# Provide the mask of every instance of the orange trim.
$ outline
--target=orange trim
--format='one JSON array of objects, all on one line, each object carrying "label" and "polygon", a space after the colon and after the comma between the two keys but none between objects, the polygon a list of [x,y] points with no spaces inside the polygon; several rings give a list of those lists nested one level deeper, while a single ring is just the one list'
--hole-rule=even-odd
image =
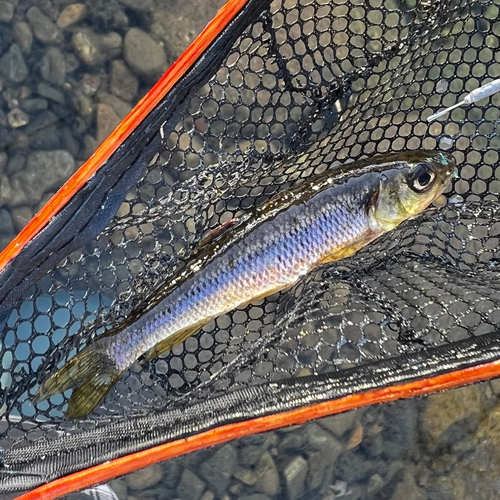
[{"label": "orange trim", "polygon": [[186,50],[166,72],[154,86],[124,119],[94,153],[46,204],[0,254],[0,273],[7,264],[20,253],[27,243],[33,239],[99,169],[110,157],[131,133],[147,116],[167,93],[192,66],[226,27],[244,7],[248,0],[228,0],[214,18]]},{"label": "orange trim", "polygon": [[204,448],[246,436],[296,424],[376,403],[382,403],[429,393],[480,381],[500,375],[500,360],[422,380],[347,396],[339,399],[281,413],[242,422],[225,425],[187,438],[164,444],[101,464],[53,481],[20,496],[16,500],[52,500],[78,490],[100,483],[108,481],[120,475],[126,474],[161,461]]}]

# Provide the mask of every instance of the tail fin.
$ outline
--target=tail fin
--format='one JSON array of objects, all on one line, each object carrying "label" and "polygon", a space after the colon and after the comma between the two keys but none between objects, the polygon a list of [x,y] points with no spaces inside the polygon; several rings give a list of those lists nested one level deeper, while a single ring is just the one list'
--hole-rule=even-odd
[{"label": "tail fin", "polygon": [[54,395],[75,387],[69,401],[66,416],[70,418],[77,418],[87,416],[101,402],[120,377],[122,372],[118,370],[112,360],[101,350],[99,344],[92,344],[79,353],[58,371],[49,377],[38,389],[35,395],[34,405]]}]

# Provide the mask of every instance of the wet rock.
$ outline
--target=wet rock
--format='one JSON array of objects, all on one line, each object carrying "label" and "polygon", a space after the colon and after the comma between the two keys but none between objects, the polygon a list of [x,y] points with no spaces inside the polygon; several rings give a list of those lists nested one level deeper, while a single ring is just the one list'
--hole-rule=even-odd
[{"label": "wet rock", "polygon": [[205,488],[205,483],[192,472],[188,469],[184,469],[182,473],[180,481],[177,487],[177,494],[180,500],[199,500],[202,495]]},{"label": "wet rock", "polygon": [[8,158],[7,153],[3,152],[5,151],[0,151],[0,176],[4,174],[8,162]]},{"label": "wet rock", "polygon": [[21,108],[16,108],[12,110],[7,114],[7,120],[10,127],[15,128],[23,127],[29,123],[29,117]]},{"label": "wet rock", "polygon": [[304,493],[305,481],[308,470],[308,465],[306,460],[301,456],[297,456],[284,468],[284,476],[289,500],[297,500]]},{"label": "wet rock", "polygon": [[235,448],[231,445],[225,445],[214,453],[210,458],[203,463],[200,468],[201,474],[206,481],[215,492],[220,496],[227,489],[232,475],[237,466],[237,453]]},{"label": "wet rock", "polygon": [[122,119],[130,112],[132,108],[131,104],[130,104],[115,96],[104,92],[98,92],[97,98],[100,103],[105,104],[113,108],[113,109],[119,118]]},{"label": "wet rock", "polygon": [[14,7],[11,3],[3,1],[0,1],[0,22],[6,23],[10,23],[12,20],[14,13]]},{"label": "wet rock", "polygon": [[474,432],[478,427],[480,421],[484,415],[484,408],[481,393],[480,386],[470,386],[437,394],[428,400],[422,419],[422,431],[430,448],[449,445],[459,440],[465,435]]},{"label": "wet rock", "polygon": [[264,453],[264,449],[262,447],[255,445],[249,445],[239,450],[239,454],[240,458],[240,463],[245,466],[252,466],[256,464]]},{"label": "wet rock", "polygon": [[130,9],[139,12],[150,12],[155,8],[154,4],[152,0],[118,0],[121,4]]},{"label": "wet rock", "polygon": [[383,432],[384,442],[384,455],[391,459],[406,458],[417,442],[418,410],[416,400],[406,400],[398,403],[398,411],[389,411],[393,409],[385,410],[385,428]]},{"label": "wet rock", "polygon": [[426,500],[426,496],[424,492],[416,485],[414,474],[415,472],[415,468],[413,464],[409,464],[404,470],[403,480],[397,484],[394,492],[390,498],[393,500],[406,500],[410,499],[415,500]]},{"label": "wet rock", "polygon": [[98,104],[97,109],[97,143],[100,144],[104,141],[120,122],[120,118],[119,118],[111,107],[105,104]]},{"label": "wet rock", "polygon": [[14,43],[6,53],[2,57],[0,60],[0,72],[4,77],[13,82],[18,83],[24,81],[28,75],[28,69],[26,65],[19,45]]},{"label": "wet rock", "polygon": [[[62,184],[75,171],[75,163],[73,157],[66,151],[60,149],[55,151],[38,151],[31,153],[28,157],[25,169],[12,177],[12,179],[19,182],[31,203],[38,203],[42,198],[44,194],[51,190],[59,188]],[[11,187],[15,189],[14,182]]]},{"label": "wet rock", "polygon": [[21,102],[21,108],[27,112],[32,113],[48,109],[48,101],[43,98],[29,98],[31,99],[26,99]]},{"label": "wet rock", "polygon": [[278,450],[282,453],[291,453],[300,452],[304,445],[306,439],[303,432],[292,432],[284,437],[280,442],[278,446]]},{"label": "wet rock", "polygon": [[166,56],[163,47],[153,39],[145,32],[136,28],[132,28],[127,33],[124,40],[124,58],[130,68],[140,76],[147,78],[156,78],[161,72],[165,70],[167,65]]},{"label": "wet rock", "polygon": [[320,452],[310,452],[308,455],[308,471],[307,482],[309,489],[314,490],[319,488],[323,482],[325,470],[327,464],[324,460]]},{"label": "wet rock", "polygon": [[59,121],[58,117],[50,110],[46,110],[41,113],[31,120],[30,124],[26,127],[25,132],[30,136],[31,147],[39,149],[57,149],[60,147],[59,140],[59,135],[57,132],[57,125]]},{"label": "wet rock", "polygon": [[255,494],[251,495],[247,495],[239,497],[238,500],[271,500],[269,497],[269,496],[262,494]]},{"label": "wet rock", "polygon": [[310,423],[305,428],[305,433],[308,443],[312,449],[320,451],[327,450],[330,457],[334,457],[335,460],[342,451],[343,447],[342,443],[335,438],[328,432],[315,423]]},{"label": "wet rock", "polygon": [[7,116],[3,110],[1,108],[0,110],[0,127],[6,127],[8,124],[7,120]]},{"label": "wet rock", "polygon": [[32,7],[27,12],[26,16],[36,38],[43,43],[48,44],[52,44],[61,43],[63,40],[63,36],[59,27],[37,7]]},{"label": "wet rock", "polygon": [[58,85],[63,85],[66,79],[66,60],[62,51],[58,48],[50,46],[42,60],[41,71],[42,77],[49,82]]},{"label": "wet rock", "polygon": [[376,462],[367,460],[359,453],[354,452],[347,452],[340,455],[337,462],[337,466],[335,470],[335,475],[340,479],[347,482],[349,484],[367,480],[372,475],[376,472],[379,472]]},{"label": "wet rock", "polygon": [[384,479],[378,474],[373,474],[375,475],[371,476],[368,482],[367,487],[367,492],[370,498],[371,498],[377,493],[381,490],[385,483]]},{"label": "wet rock", "polygon": [[352,429],[355,423],[359,418],[358,412],[351,411],[337,415],[334,415],[330,417],[326,417],[318,420],[318,424],[325,428],[331,432],[337,437],[341,437],[350,430]]},{"label": "wet rock", "polygon": [[154,464],[152,465],[140,470],[126,476],[125,480],[128,487],[133,490],[137,490],[141,491],[147,488],[151,488],[161,481],[163,473],[160,464]]},{"label": "wet rock", "polygon": [[26,163],[26,158],[23,154],[17,153],[12,156],[8,162],[7,167],[7,173],[9,176],[21,171],[22,171]]},{"label": "wet rock", "polygon": [[15,41],[19,46],[24,53],[30,53],[33,41],[33,34],[31,29],[28,23],[20,21],[14,23],[13,28],[13,36]]},{"label": "wet rock", "polygon": [[121,53],[122,37],[117,33],[112,32],[104,35],[99,35],[89,29],[79,29],[73,34],[72,41],[72,45],[76,54],[82,62],[90,66],[99,66],[107,60],[117,56]]},{"label": "wet rock", "polygon": [[111,488],[116,494],[119,500],[124,500],[127,498],[128,490],[125,480],[122,478],[118,479],[116,479],[111,481],[108,483]]},{"label": "wet rock", "polygon": [[255,484],[257,480],[257,478],[255,474],[252,470],[239,467],[238,467],[234,473],[234,477],[243,483],[250,486]]},{"label": "wet rock", "polygon": [[86,73],[83,75],[81,83],[82,92],[87,96],[90,97],[94,96],[101,84],[101,79],[99,76]]},{"label": "wet rock", "polygon": [[0,211],[0,235],[5,236],[12,236],[14,233],[14,227],[11,215],[9,211],[3,208]]},{"label": "wet rock", "polygon": [[111,93],[124,100],[129,102],[133,100],[137,94],[139,82],[135,76],[128,68],[122,60],[116,60],[111,63],[110,86]]},{"label": "wet rock", "polygon": [[215,498],[215,494],[210,491],[206,491],[202,496],[200,499],[201,500],[214,500]]},{"label": "wet rock", "polygon": [[65,98],[63,93],[59,90],[51,86],[44,82],[40,82],[37,87],[37,92],[40,96],[50,100],[61,104],[65,104]]},{"label": "wet rock", "polygon": [[67,6],[63,9],[59,16],[57,20],[57,24],[60,28],[65,29],[72,26],[80,21],[85,17],[86,13],[86,6],[80,3],[76,3]]},{"label": "wet rock", "polygon": [[257,480],[255,485],[255,489],[271,497],[273,497],[279,493],[280,489],[280,480],[278,470],[272,457],[269,452],[265,452],[261,457],[255,469],[255,473]]}]

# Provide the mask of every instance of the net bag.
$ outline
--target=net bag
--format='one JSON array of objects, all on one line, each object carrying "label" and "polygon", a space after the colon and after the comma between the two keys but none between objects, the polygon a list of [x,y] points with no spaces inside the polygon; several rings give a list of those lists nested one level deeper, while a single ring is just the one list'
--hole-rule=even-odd
[{"label": "net bag", "polygon": [[[195,42],[189,65],[161,96],[157,87],[148,100],[153,103],[135,122],[128,135],[79,186],[20,251],[7,250],[9,257],[0,273],[0,295],[3,323],[0,376],[2,396],[0,492],[26,491],[45,483],[45,499],[134,470],[147,454],[149,463],[240,436],[363,406],[498,376],[500,307],[499,252],[500,219],[498,155],[499,95],[459,108],[428,124],[427,118],[500,74],[497,58],[500,32],[500,13],[496,1],[438,1],[250,0],[230,2],[209,43]],[[459,168],[445,207],[429,209],[422,217],[409,221],[349,259],[317,268],[291,289],[220,316],[170,352],[146,364],[136,363],[119,381],[101,405],[85,419],[69,420],[64,417],[69,392],[33,407],[32,400],[38,385],[53,371],[107,329],[132,321],[152,304],[166,287],[175,285],[209,233],[226,222],[253,213],[272,196],[298,186],[309,177],[370,155],[420,149],[452,152]],[[90,468],[96,472],[62,487],[50,487],[61,478]]]}]

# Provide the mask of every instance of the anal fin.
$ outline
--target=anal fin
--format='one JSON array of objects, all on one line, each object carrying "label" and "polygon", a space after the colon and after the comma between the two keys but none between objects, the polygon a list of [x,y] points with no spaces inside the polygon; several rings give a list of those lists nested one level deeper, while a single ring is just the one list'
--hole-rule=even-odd
[{"label": "anal fin", "polygon": [[145,353],[142,358],[145,361],[150,361],[169,351],[175,346],[181,343],[189,337],[197,332],[207,324],[212,318],[207,319],[199,322],[187,328],[180,330],[164,339],[159,342]]}]

